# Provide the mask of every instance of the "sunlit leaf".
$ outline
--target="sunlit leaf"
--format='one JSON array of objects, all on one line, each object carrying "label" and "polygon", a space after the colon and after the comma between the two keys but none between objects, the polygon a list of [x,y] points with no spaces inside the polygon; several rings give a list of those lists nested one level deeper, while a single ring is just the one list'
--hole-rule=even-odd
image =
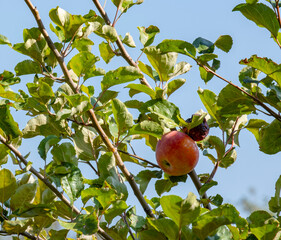
[{"label": "sunlit leaf", "polygon": [[240,11],[245,17],[254,22],[260,27],[264,27],[272,33],[272,35],[276,37],[279,29],[280,28],[275,14],[273,10],[264,4],[263,3],[249,4],[245,3],[247,4],[240,4],[236,6],[233,10],[234,11]]},{"label": "sunlit leaf", "polygon": [[14,176],[10,170],[6,169],[1,169],[0,172],[0,202],[3,203],[7,201],[14,193],[16,191],[17,185],[16,180]]},{"label": "sunlit leaf", "polygon": [[215,46],[226,52],[229,52],[233,44],[233,41],[231,36],[227,35],[221,35],[216,41],[214,44],[215,44]]},{"label": "sunlit leaf", "polygon": [[143,76],[138,70],[137,68],[129,66],[125,67],[119,67],[118,69],[110,71],[107,72],[103,78],[103,79],[101,82],[102,91],[103,90],[105,90],[112,86],[124,83],[133,81],[139,78],[142,78]]}]

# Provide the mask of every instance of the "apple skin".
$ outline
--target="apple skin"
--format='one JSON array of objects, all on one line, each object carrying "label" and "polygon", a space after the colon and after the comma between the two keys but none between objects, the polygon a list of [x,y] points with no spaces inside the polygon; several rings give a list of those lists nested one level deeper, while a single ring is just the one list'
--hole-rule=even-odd
[{"label": "apple skin", "polygon": [[163,171],[172,176],[179,176],[184,175],[190,172],[194,169],[198,162],[199,156],[199,151],[197,146],[193,139],[186,134],[182,132],[176,131],[172,131],[167,133],[162,136],[161,140],[158,141],[156,148],[156,159],[158,164]]}]

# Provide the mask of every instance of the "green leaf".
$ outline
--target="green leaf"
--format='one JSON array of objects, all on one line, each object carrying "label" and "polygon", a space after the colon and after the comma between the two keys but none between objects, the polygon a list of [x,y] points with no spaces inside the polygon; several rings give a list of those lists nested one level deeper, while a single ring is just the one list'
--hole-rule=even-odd
[{"label": "green leaf", "polygon": [[233,43],[232,37],[228,35],[221,35],[216,41],[214,44],[215,44],[215,46],[222,50],[226,52],[229,52],[232,47]]},{"label": "green leaf", "polygon": [[147,134],[155,137],[160,139],[163,134],[163,130],[161,126],[157,123],[152,121],[146,120],[145,120],[133,126],[129,131],[129,135],[142,134]]},{"label": "green leaf", "polygon": [[115,56],[115,54],[109,44],[110,43],[102,42],[99,46],[100,55],[105,62],[108,63],[112,60],[111,59]]},{"label": "green leaf", "polygon": [[142,44],[146,47],[152,44],[157,33],[158,34],[160,32],[159,28],[155,26],[151,25],[147,28],[143,27],[138,27],[140,35],[140,40]]},{"label": "green leaf", "polygon": [[144,171],[140,171],[135,178],[136,182],[140,185],[140,191],[141,191],[143,195],[149,183],[152,178],[161,178],[162,174],[162,171],[158,171],[142,170]]},{"label": "green leaf", "polygon": [[279,213],[281,210],[281,200],[280,196],[281,188],[281,176],[279,176],[279,177],[275,184],[275,196],[271,198],[268,204],[269,206],[270,211],[274,212],[275,213]]},{"label": "green leaf", "polygon": [[199,66],[199,70],[201,79],[204,80],[205,84],[206,83],[212,79],[214,75],[214,74],[207,71],[203,68],[204,67]]},{"label": "green leaf", "polygon": [[259,137],[259,142],[260,150],[265,153],[268,154],[275,154],[281,151],[281,122],[275,119],[269,125],[265,126],[260,130]]},{"label": "green leaf", "polygon": [[214,49],[214,43],[213,43],[210,41],[206,39],[199,37],[197,38],[196,38],[192,44],[196,49],[198,53],[202,54],[207,53],[213,53]]},{"label": "green leaf", "polygon": [[155,73],[156,73],[152,68],[152,67],[148,65],[143,63],[144,62],[138,61],[138,66],[142,72],[149,76],[151,78],[155,80],[156,80],[155,77]]},{"label": "green leaf", "polygon": [[133,117],[129,112],[124,103],[117,99],[113,99],[111,102],[113,114],[114,114],[114,118],[116,122],[118,127],[118,131],[119,135],[123,134],[125,132],[133,126]]},{"label": "green leaf", "polygon": [[210,234],[221,226],[225,225],[236,224],[239,229],[248,231],[247,230],[247,223],[245,219],[243,219],[239,216],[239,212],[231,205],[229,204],[219,206],[219,207],[201,215],[193,222],[193,226],[192,230],[196,235],[201,240],[205,239]]},{"label": "green leaf", "polygon": [[116,201],[116,197],[117,197],[115,192],[112,188],[108,188],[108,186],[105,187],[101,188],[88,188],[82,191],[81,193],[81,197],[83,204],[86,204],[89,199],[93,197],[95,197],[101,205],[105,211],[112,203]]},{"label": "green leaf", "polygon": [[116,200],[118,201],[112,203],[112,207],[106,210],[104,214],[105,218],[106,221],[110,224],[114,218],[122,214],[128,207],[125,201],[120,200]]},{"label": "green leaf", "polygon": [[0,172],[0,202],[3,203],[5,202],[13,195],[16,190],[17,186],[16,180],[14,176],[10,170],[6,169],[1,169]]},{"label": "green leaf", "polygon": [[78,233],[87,235],[91,235],[97,232],[98,230],[98,219],[96,215],[94,214],[81,214],[77,216],[74,221],[70,222],[70,223],[62,221],[63,220],[58,220],[61,226],[65,228],[66,229],[72,230]]},{"label": "green leaf", "polygon": [[199,216],[200,212],[200,205],[196,197],[193,193],[189,193],[187,198],[183,200],[183,199],[178,196],[174,195],[164,196],[160,199],[160,203],[165,214],[175,222],[178,226],[180,228],[191,223]]},{"label": "green leaf", "polygon": [[103,78],[103,79],[101,82],[102,91],[103,90],[105,90],[115,85],[133,81],[139,78],[142,78],[143,76],[136,67],[128,66],[126,67],[119,67],[118,69],[110,71],[107,72]]},{"label": "green leaf", "polygon": [[61,37],[63,41],[67,41],[66,42],[70,41],[72,37],[76,34],[81,25],[87,21],[88,20],[84,18],[80,15],[73,15],[71,14],[59,7],[50,10],[49,15],[50,18],[58,27],[57,31],[63,33]]},{"label": "green leaf", "polygon": [[155,188],[156,192],[160,197],[163,193],[168,192],[170,191],[172,187],[177,185],[177,183],[174,183],[169,180],[171,179],[159,179],[161,180],[157,180],[155,184]]},{"label": "green leaf", "polygon": [[83,178],[83,177],[79,168],[73,168],[71,172],[61,178],[61,185],[63,189],[69,198],[72,203],[77,199],[78,199],[80,195],[82,190],[84,189]]},{"label": "green leaf", "polygon": [[42,71],[39,63],[31,60],[25,60],[19,63],[15,66],[15,71],[17,75],[18,76],[32,74],[41,73]]},{"label": "green leaf", "polygon": [[254,54],[251,58],[242,60],[238,63],[245,65],[250,66],[263,72],[273,79],[277,82],[280,87],[281,85],[281,66],[277,64],[270,59],[266,58],[262,58],[258,57],[255,55]]},{"label": "green leaf", "polygon": [[87,38],[78,38],[80,39],[75,39],[75,40],[72,45],[72,48],[76,48],[79,52],[87,51],[85,52],[91,52],[91,46],[94,45],[94,42],[91,40]]},{"label": "green leaf", "polygon": [[207,183],[206,183],[203,185],[202,186],[199,191],[200,196],[203,196],[206,191],[210,189],[212,187],[217,185],[218,183],[216,181],[212,181]]},{"label": "green leaf", "polygon": [[50,240],[65,239],[66,239],[67,233],[68,235],[69,230],[66,229],[58,230],[51,229],[48,233],[50,237]]},{"label": "green leaf", "polygon": [[154,230],[150,229],[152,230],[145,230],[138,233],[138,239],[141,240],[156,240],[154,239],[161,240],[167,240],[166,236],[158,231]]},{"label": "green leaf", "polygon": [[[260,0],[246,0],[246,2],[250,4],[254,4],[258,2]],[[276,0],[274,0],[274,1],[275,1]]]},{"label": "green leaf", "polygon": [[79,159],[89,161],[89,160],[93,160],[95,158],[94,153],[94,148],[93,144],[94,138],[96,136],[94,133],[90,128],[81,126],[74,126],[75,132],[76,133],[72,135],[72,138],[74,143],[74,147],[77,155]]},{"label": "green leaf", "polygon": [[70,163],[76,166],[78,165],[78,161],[75,154],[75,150],[72,144],[68,142],[65,142],[59,145],[54,145],[51,151],[51,152],[53,156],[53,160],[58,164],[62,164],[60,163],[64,162]]},{"label": "green leaf", "polygon": [[214,119],[218,120],[217,118],[217,114],[218,108],[216,102],[217,104],[217,98],[216,94],[209,90],[208,89],[204,90],[200,88],[199,88],[197,92],[201,100],[208,112]]},{"label": "green leaf", "polygon": [[179,229],[175,222],[170,219],[162,218],[151,220],[153,219],[149,218],[148,221],[150,225],[154,227],[154,229],[164,234],[169,239],[177,239],[179,231]]},{"label": "green leaf", "polygon": [[38,147],[38,152],[41,158],[45,160],[46,160],[47,156],[47,154],[50,148],[54,145],[58,143],[58,142],[62,139],[54,135],[50,135],[50,136],[45,137],[40,143]]},{"label": "green leaf", "polygon": [[20,209],[24,207],[26,205],[32,202],[35,196],[37,187],[36,183],[26,183],[28,184],[24,184],[18,187],[16,191],[12,196],[10,202],[10,206],[12,210]]},{"label": "green leaf", "polygon": [[128,192],[125,184],[120,182],[120,180],[116,170],[116,166],[115,159],[113,156],[113,154],[108,152],[108,153],[103,154],[99,159],[98,163],[98,167],[100,174],[100,180],[103,181],[107,181],[117,192],[121,197],[121,198],[125,200],[128,196]]},{"label": "green leaf", "polygon": [[223,88],[219,94],[217,104],[220,109],[219,112],[222,116],[229,117],[233,117],[240,116],[244,114],[249,114],[253,112],[256,109],[254,105],[254,101],[239,90],[232,86],[232,85],[228,84],[227,86]]},{"label": "green leaf", "polygon": [[126,33],[126,34],[123,40],[122,41],[123,43],[130,47],[135,48],[136,46],[135,41],[134,43],[133,37],[129,34],[131,33]]},{"label": "green leaf", "polygon": [[5,231],[9,234],[19,234],[24,232],[28,227],[28,226],[32,224],[32,220],[30,219],[23,219],[19,220],[13,220],[15,221],[9,220],[5,220],[3,224],[3,227]]},{"label": "green leaf", "polygon": [[10,149],[5,145],[4,144],[0,144],[0,166],[7,163],[8,159],[8,154],[10,153]]},{"label": "green leaf", "polygon": [[167,88],[167,93],[168,97],[174,92],[182,86],[186,81],[186,79],[180,78],[178,79],[176,79],[168,83]]},{"label": "green leaf", "polygon": [[256,23],[259,27],[263,27],[270,31],[273,36],[276,38],[279,30],[279,24],[277,20],[276,16],[273,10],[264,4],[262,3],[257,3],[255,4],[240,4],[236,6],[233,10],[234,11],[239,11],[248,19]]},{"label": "green leaf", "polygon": [[258,239],[273,239],[279,235],[278,239],[280,237],[280,233],[278,234],[280,231],[279,225],[279,221],[276,219],[269,213],[265,211],[255,211],[250,215],[248,219],[251,231]]},{"label": "green leaf", "polygon": [[5,36],[0,34],[0,45],[2,45],[9,44],[7,45],[11,46],[11,44],[7,37],[5,37]]},{"label": "green leaf", "polygon": [[38,28],[32,28],[30,29],[24,29],[23,33],[24,43],[20,43],[13,45],[13,49],[23,54],[28,56],[42,64],[44,64],[44,53],[47,48],[48,47],[45,39],[42,34]]},{"label": "green leaf", "polygon": [[177,57],[177,53],[172,52],[163,54],[160,50],[155,47],[150,46],[152,47],[145,47],[143,51],[146,55],[149,61],[153,67],[157,72],[161,81],[167,81],[172,77],[170,76],[174,71],[174,67],[176,63]]},{"label": "green leaf", "polygon": [[18,77],[14,77],[14,74],[11,72],[5,70],[4,72],[0,74],[0,85],[5,86],[13,85],[16,84],[20,83],[20,78]]},{"label": "green leaf", "polygon": [[216,54],[210,53],[206,53],[204,54],[203,54],[199,56],[198,56],[197,60],[200,62],[204,63],[204,64],[218,57]]},{"label": "green leaf", "polygon": [[1,84],[0,86],[0,97],[14,101],[19,103],[24,102],[23,97],[20,95],[12,91],[8,90],[10,88],[4,88]]},{"label": "green leaf", "polygon": [[[134,0],[112,0],[112,1],[117,8],[119,8],[120,11],[125,12],[130,8],[135,5],[137,4],[138,5],[142,3],[143,3],[144,0],[138,0],[135,2],[132,1]],[[119,6],[121,1],[122,1],[122,2],[121,6]]]},{"label": "green leaf", "polygon": [[23,130],[23,137],[26,138],[32,138],[32,137],[40,135],[45,136],[54,135],[58,136],[58,137],[67,133],[66,130],[66,126],[67,128],[66,122],[62,121],[55,121],[55,119],[49,116],[43,115],[45,114],[41,114],[37,116],[36,117],[29,120],[26,126]]},{"label": "green leaf", "polygon": [[173,74],[172,72],[169,76],[171,78],[173,78],[186,73],[191,69],[191,65],[188,63],[183,61],[178,63],[174,66]]},{"label": "green leaf", "polygon": [[154,100],[150,100],[145,103],[140,110],[143,113],[150,112],[158,117],[158,119],[162,125],[168,128],[173,128],[178,126],[179,124],[179,119],[180,115],[178,107],[172,103],[166,100],[162,99],[156,99]]},{"label": "green leaf", "polygon": [[13,117],[10,112],[10,108],[9,105],[0,105],[0,117],[1,115],[0,122],[0,129],[2,129],[5,134],[10,138],[17,138],[17,137],[22,135],[21,131],[19,129],[17,122],[14,121]]},{"label": "green leaf", "polygon": [[225,152],[225,148],[224,144],[220,138],[215,136],[210,135],[206,137],[202,142],[205,148],[215,149],[217,153],[217,159],[220,160],[221,160]]},{"label": "green leaf", "polygon": [[104,25],[103,27],[102,25],[101,34],[102,36],[109,41],[114,42],[117,40],[118,36],[116,29],[113,27],[108,25]]},{"label": "green leaf", "polygon": [[236,161],[237,157],[237,153],[235,149],[233,148],[230,152],[229,151],[225,157],[224,155],[224,159],[223,157],[220,164],[220,167],[224,168],[228,168],[230,166]]},{"label": "green leaf", "polygon": [[85,74],[90,70],[94,68],[95,68],[95,64],[98,60],[99,62],[99,58],[89,52],[81,52],[77,54],[69,61],[68,65],[69,69],[70,67],[78,77],[82,75],[83,74]]},{"label": "green leaf", "polygon": [[129,88],[135,90],[139,92],[142,92],[148,95],[152,98],[156,98],[155,97],[156,94],[154,90],[147,86],[142,84],[138,84],[130,83],[132,84],[128,84],[125,88]]},{"label": "green leaf", "polygon": [[248,131],[249,130],[254,135],[257,141],[258,143],[259,141],[259,132],[261,128],[267,126],[268,124],[267,122],[261,119],[250,119],[248,123],[245,127]]},{"label": "green leaf", "polygon": [[68,207],[70,206],[67,206],[64,202],[60,201],[55,201],[54,204],[57,210],[55,213],[60,217],[65,218],[63,219],[67,219],[69,220],[74,218],[78,215],[76,214],[72,211],[73,210]]},{"label": "green leaf", "polygon": [[179,53],[190,56],[190,57],[195,58],[196,54],[196,50],[194,46],[191,43],[183,41],[184,40],[165,40],[156,46],[159,48],[162,53],[174,52]]}]

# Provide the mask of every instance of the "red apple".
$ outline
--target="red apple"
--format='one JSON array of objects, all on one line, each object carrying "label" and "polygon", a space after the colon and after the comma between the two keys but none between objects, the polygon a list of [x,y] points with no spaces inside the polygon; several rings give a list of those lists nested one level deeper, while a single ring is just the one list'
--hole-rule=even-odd
[{"label": "red apple", "polygon": [[172,131],[162,136],[161,140],[158,141],[156,148],[156,159],[161,169],[168,174],[172,176],[179,176],[184,175],[192,171],[197,164],[199,157],[199,153],[198,148],[196,144],[193,139],[186,134],[182,132],[176,131]]}]

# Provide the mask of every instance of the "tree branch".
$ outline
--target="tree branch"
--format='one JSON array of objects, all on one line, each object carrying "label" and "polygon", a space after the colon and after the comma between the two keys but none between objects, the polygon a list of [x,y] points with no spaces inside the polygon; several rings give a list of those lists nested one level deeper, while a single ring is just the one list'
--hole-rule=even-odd
[{"label": "tree branch", "polygon": [[281,123],[281,117],[280,115],[276,113],[267,106],[260,100],[254,96],[250,94],[246,91],[233,83],[230,81],[224,78],[218,74],[208,67],[197,62],[197,64],[205,69],[206,71],[211,73],[217,77],[231,85],[251,98],[259,105],[265,109],[268,113],[276,119],[280,121]]},{"label": "tree branch", "polygon": [[[39,236],[36,237],[27,232],[23,232],[18,234],[21,235],[29,239],[34,240],[44,240]],[[0,233],[3,234],[12,235],[10,234],[5,231],[1,230]]]},{"label": "tree branch", "polygon": [[[35,169],[32,167],[28,170],[32,173],[46,185],[54,194],[72,210],[72,212],[78,215],[80,214],[80,212],[75,206],[71,205],[70,201],[54,186],[53,186],[51,182],[41,174]],[[0,142],[1,142],[9,148],[26,167],[28,164],[28,162],[22,155],[14,146],[7,142],[7,141],[1,134],[0,137]],[[107,236],[104,238],[108,240],[113,240],[110,236],[105,233],[104,234],[103,228],[102,230],[99,226],[98,232],[99,234]]]},{"label": "tree branch", "polygon": [[[89,116],[93,123],[96,130],[101,137],[106,146],[109,151],[113,153],[117,165],[124,175],[133,190],[135,195],[139,201],[147,215],[151,217],[155,217],[137,185],[132,174],[128,170],[125,166],[117,150],[113,145],[104,131],[100,125],[93,109],[90,109],[88,112]],[[66,82],[71,88],[75,93],[79,93],[75,83],[74,83],[66,66],[63,58],[58,51],[49,36],[42,22],[39,14],[37,9],[33,6],[30,0],[24,0],[30,9],[35,18],[38,25],[39,29],[45,38],[48,45],[53,52],[65,76]],[[120,39],[119,40],[121,43]]]},{"label": "tree branch", "polygon": [[117,150],[120,152],[128,155],[132,157],[142,161],[153,166],[153,167],[160,168],[158,165],[153,163],[149,161],[134,154],[131,154],[127,152],[122,150]]},{"label": "tree branch", "polygon": [[[118,33],[116,43],[120,51],[122,56],[126,61],[128,64],[135,67],[141,72],[139,68],[137,63],[131,58],[124,46],[124,45],[120,39]],[[92,0],[102,17],[105,21],[107,25],[112,26],[112,24],[106,13],[98,0]],[[141,78],[140,77],[140,82],[145,85],[152,89],[152,88],[145,78],[145,77]]]},{"label": "tree branch", "polygon": [[[200,190],[202,186],[202,185],[195,170],[194,169],[189,173],[188,174],[192,180],[198,192],[198,194]],[[203,206],[206,208],[210,210],[212,210],[210,204],[205,205],[207,206]],[[207,195],[205,192],[202,197],[202,198],[207,199],[208,199]]]}]

